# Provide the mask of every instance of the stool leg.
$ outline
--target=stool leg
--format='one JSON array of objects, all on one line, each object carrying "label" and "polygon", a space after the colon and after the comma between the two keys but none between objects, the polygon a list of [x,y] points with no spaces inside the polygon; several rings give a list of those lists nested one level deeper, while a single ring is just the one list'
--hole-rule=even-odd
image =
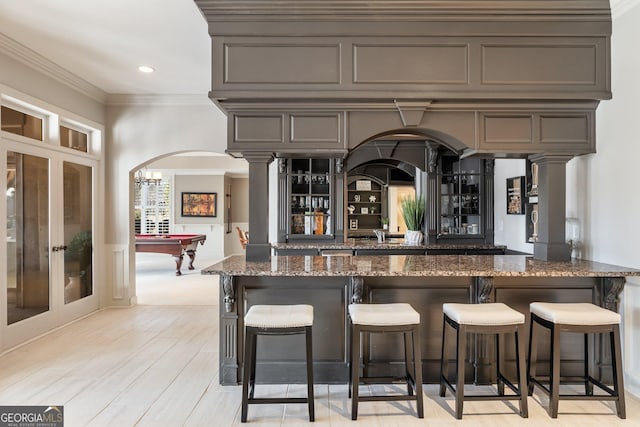
[{"label": "stool leg", "polygon": [[447,355],[445,350],[446,346],[446,328],[447,324],[445,315],[443,315],[442,339],[441,356],[440,381],[439,396],[444,397],[446,393],[446,385],[444,380],[448,375],[448,362]]},{"label": "stool leg", "polygon": [[[405,364],[405,375],[407,386],[407,393],[409,396],[413,396],[413,390],[410,379],[411,378],[415,379],[415,368],[413,371],[413,375],[410,371],[410,362],[409,353],[408,342],[407,338],[410,332],[404,332],[403,335],[404,342]],[[412,338],[414,333],[411,333]],[[413,337],[412,340],[413,343]]]},{"label": "stool leg", "polygon": [[589,380],[589,352],[588,337],[588,333],[584,333],[584,373],[585,395],[589,396],[593,394],[593,384]]},{"label": "stool leg", "polygon": [[349,339],[348,350],[349,354],[348,359],[348,398],[352,398],[352,392],[351,394],[352,386],[352,375],[353,363],[352,359],[353,359],[352,349],[353,329],[353,325],[349,317],[349,328],[350,334]]},{"label": "stool leg", "polygon": [[416,325],[411,331],[413,350],[413,363],[415,388],[416,396],[416,403],[418,418],[424,418],[422,381],[422,370],[421,347],[419,333],[419,325]]},{"label": "stool leg", "polygon": [[537,333],[536,328],[534,328],[535,319],[535,315],[531,315],[530,319],[529,338],[528,354],[527,363],[527,377],[526,381],[528,384],[528,395],[530,396],[533,394],[534,384],[530,379],[535,378],[536,374],[537,350],[537,339],[535,335]]},{"label": "stool leg", "polygon": [[258,334],[250,334],[251,342],[251,351],[249,363],[250,363],[249,386],[249,399],[254,399],[255,388],[256,366],[257,341]]},{"label": "stool leg", "polygon": [[615,402],[616,402],[617,415],[622,419],[626,419],[626,411],[624,390],[623,369],[621,353],[621,342],[619,325],[614,325],[613,330],[610,334],[611,348],[613,372],[613,376],[614,388],[618,398]]},{"label": "stool leg", "polygon": [[550,385],[549,408],[548,413],[553,418],[557,418],[558,412],[560,377],[560,333],[559,328],[554,325],[551,328],[551,364],[550,373],[551,371]]},{"label": "stool leg", "polygon": [[359,369],[360,347],[360,331],[358,325],[353,325],[352,332],[351,364],[352,375],[351,379],[352,385],[351,400],[352,398],[352,420],[356,420],[358,411],[359,387]]},{"label": "stool leg", "polygon": [[314,390],[313,367],[312,339],[312,330],[310,326],[305,327],[306,351],[307,379],[308,393],[307,397],[309,414],[309,421],[313,422],[315,420],[314,401]]},{"label": "stool leg", "polygon": [[500,338],[500,334],[495,334],[496,346],[495,344],[496,357],[497,379],[497,391],[499,396],[504,396],[504,386],[505,388],[504,382],[502,378],[502,374],[501,370],[503,365],[503,353],[502,348],[503,344]]},{"label": "stool leg", "polygon": [[247,422],[248,404],[248,396],[251,371],[251,366],[252,352],[254,348],[253,332],[246,330],[245,335],[245,350],[244,355],[243,378],[241,413],[241,422]]},{"label": "stool leg", "polygon": [[524,332],[524,325],[522,325],[517,327],[515,334],[516,361],[518,388],[520,399],[520,415],[524,418],[528,418],[528,404],[527,400],[528,396],[526,372],[524,355],[525,353],[522,332]]},{"label": "stool leg", "polygon": [[462,419],[464,396],[464,385],[465,373],[464,375],[467,339],[466,327],[463,325],[458,325],[456,329],[457,331],[456,367],[456,379],[455,402],[456,409],[455,414],[457,419]]}]

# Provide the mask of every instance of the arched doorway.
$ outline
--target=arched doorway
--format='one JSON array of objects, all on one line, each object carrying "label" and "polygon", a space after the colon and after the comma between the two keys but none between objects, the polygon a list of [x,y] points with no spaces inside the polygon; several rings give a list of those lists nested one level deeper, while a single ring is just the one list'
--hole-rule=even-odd
[{"label": "arched doorway", "polygon": [[[169,154],[145,163],[133,171],[133,198],[130,210],[131,222],[136,235],[144,235],[166,247],[161,251],[140,236],[132,238],[132,248],[137,247],[135,254],[135,301],[139,304],[162,305],[191,305],[214,304],[217,293],[215,280],[200,275],[200,269],[208,266],[228,255],[241,252],[240,244],[234,231],[236,224],[246,227],[248,212],[248,183],[246,162],[241,159],[232,159],[227,155],[215,153],[191,152]],[[195,251],[189,254],[191,242]],[[195,209],[203,206],[206,201],[206,209]],[[193,269],[188,268],[193,260]],[[195,240],[188,236],[198,236]],[[171,254],[176,250],[179,255]]]}]

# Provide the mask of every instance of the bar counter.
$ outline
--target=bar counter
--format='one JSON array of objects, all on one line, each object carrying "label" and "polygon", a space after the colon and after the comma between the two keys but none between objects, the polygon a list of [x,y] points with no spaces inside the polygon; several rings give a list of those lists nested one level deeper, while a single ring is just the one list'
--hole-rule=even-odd
[{"label": "bar counter", "polygon": [[[346,383],[348,378],[348,346],[349,334],[347,309],[348,303],[375,303],[408,302],[421,314],[421,323],[424,382],[437,382],[442,330],[442,304],[447,302],[468,303],[502,302],[528,315],[529,302],[589,302],[617,311],[619,295],[624,286],[626,276],[639,276],[640,270],[583,260],[564,262],[541,261],[522,255],[384,255],[367,256],[332,255],[328,256],[272,256],[269,262],[246,262],[244,256],[233,256],[202,270],[202,274],[220,275],[220,384],[240,384],[243,352],[243,317],[250,306],[257,304],[310,304],[314,306],[313,346],[315,379],[319,383]],[[273,338],[259,344],[258,374],[257,381],[271,383],[301,382],[304,378],[303,345],[295,336]],[[363,339],[363,365],[369,375],[400,375],[404,355],[401,337],[374,334]],[[466,381],[482,384],[491,382],[494,378],[493,337],[479,336],[470,342]],[[563,338],[563,369],[567,368],[567,375],[579,375],[582,368],[583,353],[582,336],[571,334]],[[610,376],[607,340],[598,338],[590,341],[590,351],[595,357],[595,365],[602,379]],[[545,373],[547,368],[546,351],[541,347],[538,372]],[[506,351],[507,361],[516,356]],[[514,348],[507,340],[506,349]]]},{"label": "bar counter", "polygon": [[349,252],[356,255],[407,255],[452,254],[460,255],[467,254],[504,254],[507,247],[503,245],[462,243],[458,244],[448,243],[431,243],[416,245],[410,245],[405,243],[403,238],[388,238],[383,242],[379,242],[374,238],[350,238],[343,242],[337,243],[333,242],[321,243],[296,242],[278,243],[272,244],[276,255],[320,255],[338,252]]}]

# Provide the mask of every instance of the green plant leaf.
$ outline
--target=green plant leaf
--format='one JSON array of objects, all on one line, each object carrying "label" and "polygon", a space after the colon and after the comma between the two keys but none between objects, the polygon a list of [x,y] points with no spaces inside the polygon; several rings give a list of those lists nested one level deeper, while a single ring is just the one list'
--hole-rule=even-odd
[{"label": "green plant leaf", "polygon": [[401,212],[408,230],[420,231],[423,225],[425,209],[425,204],[423,196],[419,196],[417,199],[408,197],[401,200]]}]

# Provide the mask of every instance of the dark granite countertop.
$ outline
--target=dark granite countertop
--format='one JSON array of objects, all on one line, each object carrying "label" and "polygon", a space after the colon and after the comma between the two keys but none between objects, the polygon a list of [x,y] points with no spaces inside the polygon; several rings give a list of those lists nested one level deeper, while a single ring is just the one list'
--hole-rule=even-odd
[{"label": "dark granite countertop", "polygon": [[558,262],[534,260],[531,256],[517,255],[407,255],[361,256],[338,255],[324,256],[272,256],[269,262],[247,262],[243,255],[229,257],[202,270],[202,274],[222,274],[244,276],[421,276],[482,276],[545,277],[605,277],[640,276],[640,270],[585,260],[574,260],[567,262]]},{"label": "dark granite countertop", "polygon": [[387,239],[384,243],[378,243],[376,238],[370,239],[363,238],[361,239],[355,239],[351,238],[342,243],[329,242],[325,243],[320,242],[310,243],[303,242],[275,243],[271,246],[277,249],[314,249],[329,250],[352,249],[397,249],[401,248],[412,249],[446,249],[450,250],[461,249],[506,249],[505,245],[475,244],[454,244],[450,243],[444,244],[431,243],[419,245],[408,245],[404,243],[404,239],[398,238]]}]

